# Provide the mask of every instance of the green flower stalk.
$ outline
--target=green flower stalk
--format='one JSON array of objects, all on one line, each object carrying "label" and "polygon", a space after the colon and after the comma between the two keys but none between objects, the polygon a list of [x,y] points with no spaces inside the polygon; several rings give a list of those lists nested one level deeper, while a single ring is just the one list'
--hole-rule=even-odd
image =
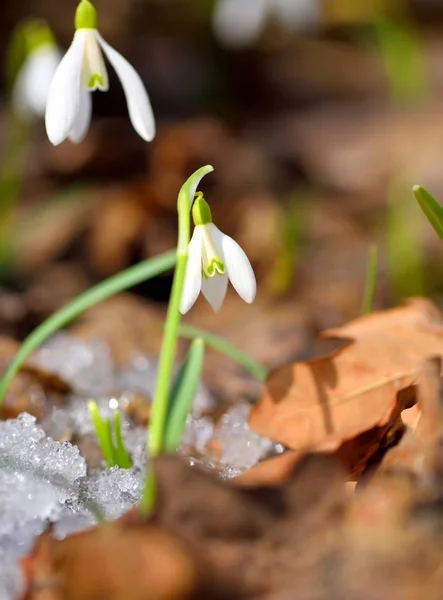
[{"label": "green flower stalk", "polygon": [[170,299],[167,314],[164,335],[160,354],[157,384],[153,399],[150,430],[148,442],[148,452],[151,457],[156,457],[163,451],[169,400],[180,324],[180,306],[187,267],[188,257],[188,249],[190,237],[190,214],[192,205],[197,188],[204,176],[213,171],[213,167],[209,165],[200,169],[190,177],[180,190],[177,203],[179,227],[176,266]]}]

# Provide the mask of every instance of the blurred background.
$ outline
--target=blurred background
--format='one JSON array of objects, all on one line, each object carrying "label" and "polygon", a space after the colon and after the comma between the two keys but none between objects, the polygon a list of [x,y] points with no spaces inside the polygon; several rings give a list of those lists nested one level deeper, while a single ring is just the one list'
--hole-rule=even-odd
[{"label": "blurred background", "polygon": [[[110,66],[110,92],[94,94],[94,117],[87,139],[77,146],[67,142],[56,148],[48,143],[42,118],[19,124],[13,112],[7,64],[8,46],[14,28],[26,18],[46,19],[63,53],[71,43],[76,0],[25,0],[0,3],[0,50],[3,67],[0,94],[0,192],[2,245],[0,307],[0,332],[21,339],[45,317],[89,286],[132,264],[174,247],[176,239],[176,197],[181,184],[197,168],[210,162],[216,171],[204,180],[203,189],[218,227],[241,243],[254,265],[259,285],[257,302],[249,308],[231,291],[221,312],[215,316],[201,298],[186,321],[219,333],[271,366],[313,354],[316,334],[325,327],[336,326],[361,314],[370,245],[376,243],[379,257],[374,307],[390,307],[409,295],[426,294],[439,301],[443,291],[443,248],[412,198],[412,184],[423,184],[443,203],[443,0],[96,0],[100,32],[107,41],[129,59],[144,79],[156,116],[158,136],[148,145],[132,130],[121,85]],[[169,295],[171,275],[145,283],[134,291],[143,307],[161,319]],[[121,328],[139,326],[138,317],[132,312]]]}]

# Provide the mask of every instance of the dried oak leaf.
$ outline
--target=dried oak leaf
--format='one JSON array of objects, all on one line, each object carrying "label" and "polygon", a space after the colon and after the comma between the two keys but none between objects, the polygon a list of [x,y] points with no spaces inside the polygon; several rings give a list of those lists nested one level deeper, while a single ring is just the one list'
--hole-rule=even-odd
[{"label": "dried oak leaf", "polygon": [[391,440],[396,429],[401,426],[400,413],[415,402],[415,388],[419,366],[422,360],[431,356],[443,356],[443,321],[440,313],[428,300],[418,298],[409,301],[405,306],[359,318],[338,329],[325,331],[322,337],[346,340],[346,345],[324,357],[271,370],[259,402],[252,408],[249,424],[256,432],[275,440],[298,452],[312,451],[336,453],[355,475],[359,474],[375,451]]},{"label": "dried oak leaf", "polygon": [[441,378],[442,365],[440,358],[432,358],[425,361],[420,368],[418,382],[418,392],[417,415],[413,424],[409,427],[398,445],[387,452],[380,467],[381,471],[393,472],[404,471],[426,480],[442,479],[443,473],[443,456],[442,452],[443,440],[443,382]]}]

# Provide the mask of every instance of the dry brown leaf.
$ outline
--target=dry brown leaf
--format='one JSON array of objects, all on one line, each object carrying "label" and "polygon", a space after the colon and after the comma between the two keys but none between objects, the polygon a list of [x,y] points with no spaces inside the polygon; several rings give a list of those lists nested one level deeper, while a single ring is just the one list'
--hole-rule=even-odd
[{"label": "dry brown leaf", "polygon": [[141,186],[131,185],[109,188],[102,194],[100,200],[95,208],[95,217],[92,221],[87,243],[91,264],[95,268],[101,273],[110,274],[123,269],[132,259],[131,253],[140,241],[145,228],[148,215],[142,203],[144,194]]},{"label": "dry brown leaf", "polygon": [[408,429],[398,445],[388,451],[383,460],[381,467],[381,471],[392,471],[405,470],[417,476],[428,480],[437,477],[441,479],[443,472],[442,452],[441,452],[443,437],[443,383],[441,377],[441,358],[436,358],[425,361],[420,368],[418,386],[418,401],[415,422]]},{"label": "dry brown leaf", "polygon": [[414,387],[421,361],[427,357],[443,354],[443,331],[441,315],[431,302],[423,299],[414,299],[402,307],[359,318],[339,329],[324,332],[324,337],[349,340],[348,344],[327,356],[315,360],[297,363],[273,370],[269,376],[260,400],[251,411],[250,426],[259,433],[283,444],[296,451],[314,450],[320,452],[334,451],[352,463],[352,470],[358,473],[381,444],[388,444],[395,428],[400,427],[399,418],[402,410],[414,403]]},{"label": "dry brown leaf", "polygon": [[197,566],[195,561],[180,543],[168,533],[153,525],[135,528],[107,524],[58,542],[47,534],[40,537],[32,555],[21,562],[27,582],[26,600],[94,600],[101,597],[110,600],[121,600],[125,598],[133,600],[176,600],[189,597],[190,593],[197,585]]}]

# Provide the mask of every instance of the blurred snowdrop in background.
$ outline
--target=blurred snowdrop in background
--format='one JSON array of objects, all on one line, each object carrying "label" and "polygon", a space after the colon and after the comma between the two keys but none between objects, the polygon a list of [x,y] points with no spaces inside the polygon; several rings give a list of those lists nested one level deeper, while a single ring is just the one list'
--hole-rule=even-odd
[{"label": "blurred snowdrop in background", "polygon": [[282,26],[293,29],[308,29],[317,25],[321,17],[321,8],[319,0],[218,0],[213,17],[215,33],[220,40],[227,46],[239,48],[246,47],[254,43],[269,19],[277,19]]},{"label": "blurred snowdrop in background", "polygon": [[16,70],[12,76],[13,80],[12,93],[12,106],[15,113],[20,119],[27,122],[36,117],[42,118],[45,112],[49,86],[61,59],[61,53],[49,28],[44,21],[31,20],[23,23],[18,27],[11,42],[10,51],[10,58],[13,65],[12,70]]}]

